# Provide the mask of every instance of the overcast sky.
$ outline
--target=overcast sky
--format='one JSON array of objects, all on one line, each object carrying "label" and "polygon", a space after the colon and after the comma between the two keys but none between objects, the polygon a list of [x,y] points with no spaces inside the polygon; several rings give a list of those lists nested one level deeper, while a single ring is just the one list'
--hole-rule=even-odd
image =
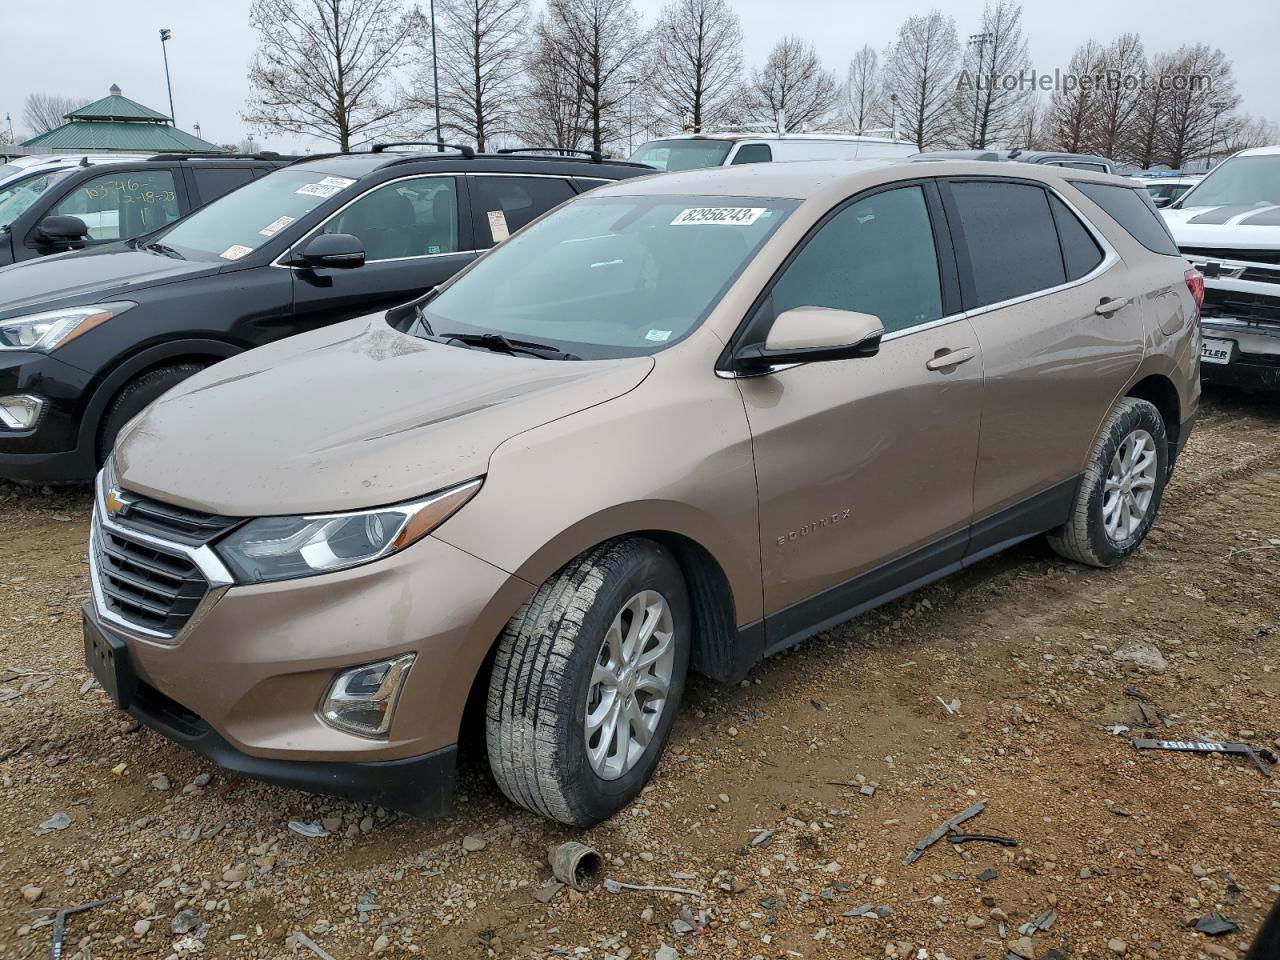
[{"label": "overcast sky", "polygon": [[[96,100],[115,82],[125,95],[166,113],[168,109],[158,29],[172,28],[169,52],[177,126],[190,131],[199,121],[203,138],[219,143],[240,141],[249,130],[238,117],[247,97],[246,71],[256,38],[247,26],[249,0],[174,3],[170,0],[116,0],[110,3],[83,2],[72,5],[13,0],[0,19],[0,123],[10,113],[16,134],[23,134],[22,104],[32,89]],[[1238,16],[1214,15],[1201,0],[1164,0],[1159,4],[1117,3],[1112,0],[1024,0],[1024,21],[1034,68],[1043,72],[1065,69],[1073,49],[1091,35],[1105,42],[1126,29],[1140,33],[1148,53],[1201,41],[1220,47],[1234,63],[1243,110],[1280,122],[1280,74],[1276,62],[1276,37],[1280,35],[1280,2],[1263,0],[1237,7]],[[865,42],[882,51],[903,18],[939,6],[955,19],[962,40],[978,29],[983,0],[912,0],[891,4],[866,0],[732,0],[744,26],[747,65],[760,64],[780,35],[793,32],[812,39],[829,67],[842,76],[850,55]],[[286,152],[304,147],[293,137],[275,134],[257,137],[260,146]],[[665,0],[634,0],[647,22],[652,22]]]}]

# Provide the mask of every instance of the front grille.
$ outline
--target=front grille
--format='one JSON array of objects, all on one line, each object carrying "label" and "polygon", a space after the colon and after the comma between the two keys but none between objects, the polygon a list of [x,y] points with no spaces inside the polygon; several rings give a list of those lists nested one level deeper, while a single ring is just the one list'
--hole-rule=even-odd
[{"label": "front grille", "polygon": [[[160,502],[117,488],[110,461],[101,478],[93,515],[93,543],[90,558],[97,602],[102,614],[124,626],[142,630],[154,636],[172,638],[184,629],[211,590],[210,575],[226,586],[217,564],[208,576],[197,561],[200,549],[243,521],[239,519],[208,514]],[[104,504],[110,502],[117,508],[108,521],[105,517]]]},{"label": "front grille", "polygon": [[95,523],[95,569],[102,602],[107,610],[131,624],[169,636],[176,634],[192,616],[208,590],[209,584],[194,563],[181,553],[166,551],[133,539]]},{"label": "front grille", "polygon": [[1206,287],[1204,303],[1201,312],[1204,317],[1220,317],[1233,318],[1251,322],[1280,323],[1280,296],[1270,297],[1257,294],[1222,289],[1210,286]]},{"label": "front grille", "polygon": [[1227,248],[1215,247],[1180,246],[1180,251],[1184,256],[1215,260],[1225,260],[1269,264],[1280,264],[1280,249]]}]

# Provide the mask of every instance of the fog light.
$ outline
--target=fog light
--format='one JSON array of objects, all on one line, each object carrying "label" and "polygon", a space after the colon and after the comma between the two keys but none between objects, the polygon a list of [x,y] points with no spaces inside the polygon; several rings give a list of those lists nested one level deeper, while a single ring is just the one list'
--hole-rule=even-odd
[{"label": "fog light", "polygon": [[406,654],[395,658],[346,670],[338,674],[332,683],[320,709],[321,719],[334,728],[362,737],[383,739],[387,737],[398,698],[416,655]]},{"label": "fog light", "polygon": [[44,399],[29,395],[0,396],[0,423],[12,430],[30,430],[38,421],[44,406]]}]

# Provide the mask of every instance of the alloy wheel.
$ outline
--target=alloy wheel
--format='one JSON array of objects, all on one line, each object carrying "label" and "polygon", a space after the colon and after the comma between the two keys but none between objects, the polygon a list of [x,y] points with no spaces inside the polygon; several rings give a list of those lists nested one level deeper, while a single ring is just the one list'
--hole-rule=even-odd
[{"label": "alloy wheel", "polygon": [[1139,531],[1149,511],[1155,489],[1158,458],[1154,439],[1146,430],[1137,429],[1126,436],[1113,457],[1105,481],[1102,506],[1104,527],[1110,540],[1117,545],[1126,542]]}]

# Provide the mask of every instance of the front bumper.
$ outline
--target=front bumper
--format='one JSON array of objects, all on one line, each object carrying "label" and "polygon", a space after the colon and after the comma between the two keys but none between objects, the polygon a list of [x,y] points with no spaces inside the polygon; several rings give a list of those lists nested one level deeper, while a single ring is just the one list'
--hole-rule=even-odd
[{"label": "front bumper", "polygon": [[[533,589],[530,585],[429,535],[400,553],[373,563],[331,574],[269,584],[233,586],[216,599],[193,627],[169,640],[144,636],[102,616],[95,602],[86,607],[86,637],[95,629],[127,665],[127,689],[117,701],[141,722],[228,769],[285,786],[359,800],[424,816],[448,811],[454,787],[453,765],[460,724],[473,684],[506,620]],[[334,729],[321,721],[317,710],[336,671],[410,652],[416,655],[386,740],[367,739]],[[88,642],[85,657],[94,664]]]},{"label": "front bumper", "polygon": [[81,444],[81,413],[94,385],[93,376],[44,353],[0,350],[0,395],[31,394],[44,400],[44,411],[33,429],[18,431],[0,426],[0,478],[31,484],[55,482],[85,482],[92,479],[96,466],[92,443]]}]

